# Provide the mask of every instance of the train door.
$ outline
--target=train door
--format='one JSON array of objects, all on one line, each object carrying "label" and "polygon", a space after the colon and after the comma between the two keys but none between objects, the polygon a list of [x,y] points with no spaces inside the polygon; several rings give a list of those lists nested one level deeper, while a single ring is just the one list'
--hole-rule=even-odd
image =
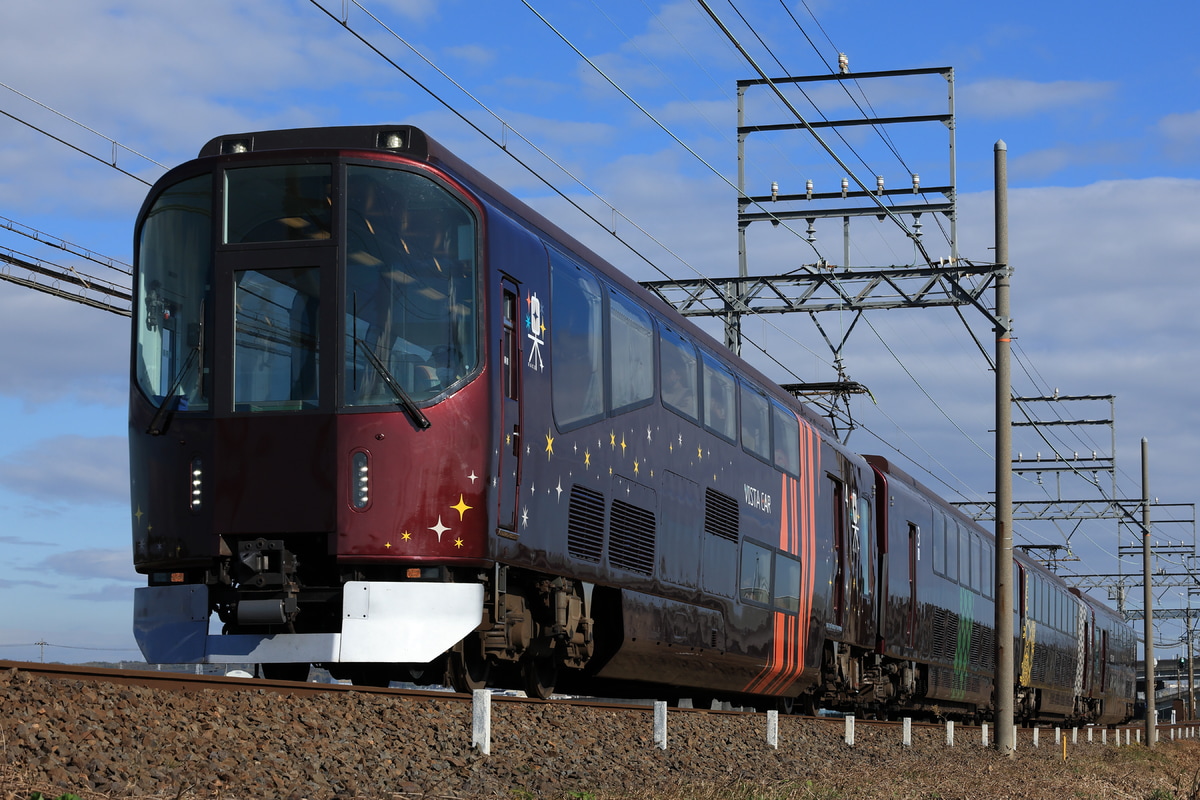
[{"label": "train door", "polygon": [[1084,630],[1083,637],[1084,647],[1083,658],[1085,666],[1083,688],[1083,693],[1090,696],[1095,690],[1094,654],[1095,646],[1093,639],[1095,626],[1093,609],[1089,606],[1085,606],[1084,615]]},{"label": "train door", "polygon": [[920,529],[916,523],[908,522],[908,589],[907,610],[905,614],[905,644],[909,647],[913,646],[914,640],[917,600],[917,567],[919,559]]},{"label": "train door", "polygon": [[1100,657],[1099,672],[1099,693],[1102,695],[1107,693],[1108,686],[1107,679],[1108,649],[1108,638],[1109,631],[1106,629],[1101,631]]},{"label": "train door", "polygon": [[521,396],[520,315],[519,289],[511,280],[503,279],[500,286],[501,293],[502,325],[500,345],[500,399],[499,450],[500,454],[499,475],[498,526],[503,529],[515,531],[518,489],[521,475]]},{"label": "train door", "polygon": [[833,584],[833,623],[842,628],[846,622],[846,583],[849,577],[848,563],[849,559],[846,525],[846,513],[845,486],[839,479],[832,479],[833,488],[832,497],[833,509],[835,564],[835,572]]}]

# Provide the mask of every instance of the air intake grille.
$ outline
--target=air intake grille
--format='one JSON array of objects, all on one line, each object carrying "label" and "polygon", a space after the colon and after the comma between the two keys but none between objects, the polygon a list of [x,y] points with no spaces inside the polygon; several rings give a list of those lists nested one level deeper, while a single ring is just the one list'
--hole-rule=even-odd
[{"label": "air intake grille", "polygon": [[733,498],[709,488],[705,492],[705,521],[704,525],[706,532],[726,540],[737,542],[739,537],[739,510],[737,501]]},{"label": "air intake grille", "polygon": [[652,574],[655,554],[655,518],[653,513],[615,499],[612,505],[610,525],[610,547],[609,560],[611,565],[647,575]]},{"label": "air intake grille", "polygon": [[567,536],[567,549],[570,556],[586,561],[599,562],[602,556],[604,537],[604,499],[602,494],[577,485],[571,489]]}]

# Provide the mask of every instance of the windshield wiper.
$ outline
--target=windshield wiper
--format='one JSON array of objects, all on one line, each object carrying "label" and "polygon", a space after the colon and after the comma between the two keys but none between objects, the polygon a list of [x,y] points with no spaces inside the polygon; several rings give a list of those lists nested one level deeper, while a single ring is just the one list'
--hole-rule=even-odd
[{"label": "windshield wiper", "polygon": [[197,364],[197,391],[202,391],[205,301],[202,299],[199,306],[199,321],[197,327],[196,344],[191,348],[187,358],[175,377],[162,402],[158,407],[146,431],[150,435],[159,436],[165,433],[168,412],[172,410],[172,405],[177,407],[182,400],[182,396],[176,394],[193,364]]},{"label": "windshield wiper", "polygon": [[408,413],[418,428],[427,429],[431,426],[430,422],[403,387],[394,377],[372,349],[361,339],[354,337],[355,344],[360,346],[368,360],[398,400],[403,409]]},{"label": "windshield wiper", "polygon": [[197,362],[201,349],[200,343],[192,347],[187,358],[170,387],[162,402],[158,407],[146,431],[148,435],[158,436],[165,433],[168,410],[173,410],[173,406],[177,405],[182,396],[176,394],[180,387],[184,378],[188,373],[193,363]]}]

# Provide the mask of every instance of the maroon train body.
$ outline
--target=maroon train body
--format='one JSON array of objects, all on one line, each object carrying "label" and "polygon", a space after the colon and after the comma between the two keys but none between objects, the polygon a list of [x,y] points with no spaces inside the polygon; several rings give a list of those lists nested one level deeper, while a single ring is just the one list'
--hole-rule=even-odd
[{"label": "maroon train body", "polygon": [[[262,664],[268,676],[301,677],[313,663],[356,682],[448,682],[460,690],[502,685],[545,697],[553,691],[833,708],[885,716],[920,714],[986,719],[992,712],[994,542],[987,532],[881,458],[857,456],[840,444],[821,419],[590,251],[411,126],[263,131],[218,138],[155,184],[138,218],[130,418],[134,562],[149,584],[136,592],[135,633],[148,661]],[[1018,718],[1113,723],[1129,717],[1134,700],[1134,635],[1111,610],[1070,590],[1038,565],[1019,558],[1014,576]]]}]

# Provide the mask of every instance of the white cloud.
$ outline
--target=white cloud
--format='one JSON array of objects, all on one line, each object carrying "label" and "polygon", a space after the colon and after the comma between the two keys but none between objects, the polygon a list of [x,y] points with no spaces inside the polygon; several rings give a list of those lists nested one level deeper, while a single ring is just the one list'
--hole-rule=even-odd
[{"label": "white cloud", "polygon": [[[144,580],[133,570],[131,549],[106,549],[93,548],[64,552],[45,558],[38,567],[46,572],[76,578],[92,579],[96,578],[138,581]],[[122,591],[129,592],[127,585]]]},{"label": "white cloud", "polygon": [[129,322],[127,318],[10,284],[0,284],[0,361],[4,366],[4,380],[0,382],[0,395],[19,398],[29,404],[41,404],[70,398],[80,402],[112,406],[127,403],[127,385]]},{"label": "white cloud", "polygon": [[485,67],[494,64],[497,58],[496,50],[475,44],[464,44],[447,48],[445,52],[454,59],[474,67]]},{"label": "white cloud", "polygon": [[87,505],[128,504],[128,445],[124,436],[96,436],[62,435],[41,440],[21,450],[0,455],[0,484],[9,490],[42,502],[55,505],[78,504]]},{"label": "white cloud", "polygon": [[1165,147],[1175,158],[1193,162],[1197,161],[1197,149],[1200,144],[1200,110],[1190,112],[1169,114],[1158,121],[1157,128],[1159,133],[1165,141]]},{"label": "white cloud", "polygon": [[1058,111],[1068,107],[1092,105],[1108,99],[1115,92],[1116,84],[1104,81],[1058,81],[1040,82],[1016,79],[995,79],[969,83],[959,88],[956,94],[958,115],[981,118],[1016,117]]}]

